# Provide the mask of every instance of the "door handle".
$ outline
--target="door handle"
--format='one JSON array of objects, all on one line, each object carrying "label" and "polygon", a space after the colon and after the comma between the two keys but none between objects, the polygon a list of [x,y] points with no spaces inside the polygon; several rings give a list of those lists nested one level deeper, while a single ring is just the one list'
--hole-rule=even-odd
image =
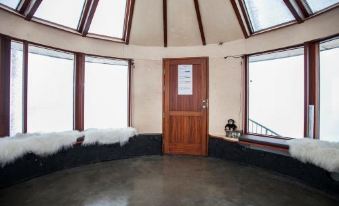
[{"label": "door handle", "polygon": [[208,99],[204,99],[203,101],[202,99],[202,108],[204,109],[208,108]]}]

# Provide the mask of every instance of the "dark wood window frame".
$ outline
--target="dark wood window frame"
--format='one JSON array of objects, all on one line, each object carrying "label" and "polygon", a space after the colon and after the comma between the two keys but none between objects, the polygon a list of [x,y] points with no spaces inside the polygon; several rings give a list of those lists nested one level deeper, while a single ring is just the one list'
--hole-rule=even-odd
[{"label": "dark wood window frame", "polygon": [[[263,29],[256,31],[254,31],[252,22],[250,17],[249,16],[248,11],[245,4],[244,0],[239,0],[239,5],[245,21],[245,25],[247,26],[249,33],[250,31],[250,36],[251,36],[263,33],[274,30],[284,27],[296,24],[297,22],[298,24],[298,19],[296,18],[295,17],[291,11],[290,11],[293,16],[294,16],[295,20],[293,20],[276,25]],[[301,19],[300,20],[301,22]]]},{"label": "dark wood window frame", "polygon": [[[93,17],[97,6],[92,6],[91,2],[98,3],[98,0],[86,0],[80,19],[78,27],[76,30],[68,27],[34,17],[34,14],[42,0],[21,0],[17,8],[13,9],[5,5],[0,4],[0,8],[10,12],[28,20],[32,20],[45,25],[51,27],[77,35],[98,39],[105,40],[117,43],[129,44],[129,42],[132,24],[134,10],[135,0],[127,0],[126,7],[124,25],[122,38],[117,38],[96,34],[91,34],[87,35]],[[249,20],[248,14],[244,4],[243,0],[231,0],[232,6],[242,30],[244,37],[246,38],[279,29],[285,27],[293,25],[297,23],[301,23],[308,19],[325,13],[339,7],[339,3],[314,13],[311,12],[307,5],[305,5],[304,0],[296,0],[296,5],[291,5],[290,0],[285,0],[285,5],[287,1],[290,6],[287,6],[296,19],[296,20],[273,26],[259,31],[253,32],[252,26]],[[167,47],[167,13],[166,0],[163,0],[164,42],[164,47]],[[296,9],[300,10],[300,14],[298,13]],[[36,6],[30,6],[30,4],[34,4]],[[238,1],[239,7],[236,2],[236,1]],[[299,15],[302,14],[302,17]]]},{"label": "dark wood window frame", "polygon": [[13,9],[5,5],[0,4],[0,8],[7,10],[29,21],[34,21],[45,25],[51,27],[71,33],[77,35],[86,36],[91,38],[95,38],[99,39],[112,41],[112,42],[129,44],[129,40],[130,36],[133,17],[134,10],[135,0],[126,0],[126,5],[124,22],[123,33],[122,38],[113,37],[97,34],[89,34],[88,31],[96,10],[97,5],[100,0],[85,0],[78,24],[77,29],[75,29],[33,16],[42,2],[42,0],[21,0],[16,9]]},{"label": "dark wood window frame", "polygon": [[[249,79],[249,58],[252,56],[275,53],[278,52],[282,52],[286,51],[301,48],[305,45],[301,44],[300,45],[296,45],[283,48],[276,49],[267,51],[254,53],[246,55],[245,54],[244,61],[244,68],[243,66],[244,71],[243,76],[244,74],[244,90],[245,94],[244,113],[244,119],[243,123],[244,127],[244,134],[246,135],[250,135],[266,137],[272,138],[285,139],[291,139],[291,137],[284,137],[271,135],[267,135],[249,132],[249,123],[248,125],[249,119],[249,83],[248,85]],[[304,111],[306,114],[306,108],[308,111],[306,104],[304,106]],[[304,82],[308,82],[308,79],[306,75],[304,81]],[[304,71],[308,70],[305,65],[304,67]],[[306,128],[304,125],[304,135],[306,130]],[[305,83],[305,92],[306,90],[306,85]]]},{"label": "dark wood window frame", "polygon": [[86,76],[85,68],[86,56],[95,58],[99,58],[128,61],[127,82],[127,118],[128,127],[132,127],[132,107],[131,103],[132,95],[131,91],[132,87],[132,69],[134,65],[134,61],[131,59],[127,59],[110,57],[97,55],[78,53],[77,52],[77,57],[82,59],[80,61],[81,63],[76,64],[78,74],[76,76],[76,81],[80,81],[76,83],[76,95],[81,95],[75,97],[80,99],[78,101],[75,105],[75,109],[77,109],[78,115],[76,115],[74,121],[75,121],[75,128],[73,129],[81,131],[84,130],[84,106],[85,100],[84,96],[85,90],[85,74]]},{"label": "dark wood window frame", "polygon": [[302,13],[306,19],[311,18],[318,15],[325,13],[334,9],[338,7],[339,7],[339,3],[337,3],[333,5],[323,9],[316,12],[312,12],[311,8],[310,7],[306,1],[307,0],[296,0],[296,3],[300,9]]},{"label": "dark wood window frame", "polygon": [[0,131],[0,137],[9,136],[10,122],[10,118],[9,114],[10,110],[10,68],[11,60],[10,56],[11,50],[11,42],[14,41],[19,42],[23,44],[23,116],[23,127],[22,129],[23,133],[27,133],[27,98],[28,56],[29,50],[28,52],[29,45],[36,46],[56,51],[74,54],[74,77],[73,118],[73,129],[81,131],[84,130],[84,90],[85,68],[85,55],[96,57],[123,60],[128,62],[128,126],[132,126],[131,113],[131,85],[133,60],[131,59],[97,55],[81,53],[48,46],[15,38],[0,34],[0,53],[1,57],[0,66]]},{"label": "dark wood window frame", "polygon": [[[304,137],[310,136],[314,139],[319,139],[320,119],[320,106],[319,102],[320,96],[320,75],[320,51],[319,46],[320,42],[335,38],[339,36],[339,34],[335,34],[328,37],[318,39],[301,44],[267,51],[248,54],[243,57],[243,91],[244,95],[243,102],[243,133],[246,135],[252,135],[270,138],[286,139],[290,139],[294,137],[285,137],[265,135],[253,133],[249,133],[248,126],[248,105],[249,101],[248,96],[248,88],[249,57],[253,55],[265,54],[270,53],[289,50],[295,48],[304,47]],[[310,104],[314,106],[314,113],[313,130],[311,135],[309,132],[309,108]]]},{"label": "dark wood window frame", "polygon": [[[291,4],[289,0],[284,1],[286,5],[295,19],[295,20],[287,22],[280,24],[254,32],[251,21],[248,14],[244,0],[232,0],[231,3],[234,1],[238,1],[239,6],[236,6],[236,4],[232,5],[236,13],[241,13],[241,16],[237,17],[239,22],[243,22],[239,24],[241,25],[245,25],[249,33],[249,37],[253,36],[272,31],[299,23],[303,23],[304,21],[314,17],[328,12],[334,9],[339,7],[339,3],[336,4],[324,9],[314,13],[312,13],[310,9],[303,1],[304,0],[296,0],[296,5],[294,5],[297,8],[291,8],[292,5],[288,5]],[[302,14],[303,18],[300,15],[295,9],[299,9],[301,14]],[[246,32],[243,31],[246,39],[247,37]],[[241,17],[242,15],[243,19]]]}]

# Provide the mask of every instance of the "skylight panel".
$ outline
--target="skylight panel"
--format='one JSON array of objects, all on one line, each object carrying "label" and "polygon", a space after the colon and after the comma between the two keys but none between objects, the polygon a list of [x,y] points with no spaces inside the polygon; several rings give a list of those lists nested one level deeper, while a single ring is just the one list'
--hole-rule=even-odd
[{"label": "skylight panel", "polygon": [[85,0],[44,0],[42,2],[34,16],[57,24],[72,28],[73,29],[77,29],[79,21],[84,5]]},{"label": "skylight panel", "polygon": [[312,11],[314,13],[320,11],[329,7],[338,3],[339,3],[339,0],[306,0],[306,1],[308,5]]},{"label": "skylight panel", "polygon": [[248,15],[250,19],[253,32],[255,32],[259,31],[289,22],[293,21],[295,19],[285,4],[283,0],[244,0],[246,9],[247,9]]},{"label": "skylight panel", "polygon": [[122,38],[123,33],[125,16],[126,4],[126,0],[100,0],[96,9],[89,31],[89,33],[97,34],[102,35],[119,38]]},{"label": "skylight panel", "polygon": [[16,9],[18,5],[20,2],[20,0],[0,0],[0,4],[1,4],[5,5],[13,9]]}]

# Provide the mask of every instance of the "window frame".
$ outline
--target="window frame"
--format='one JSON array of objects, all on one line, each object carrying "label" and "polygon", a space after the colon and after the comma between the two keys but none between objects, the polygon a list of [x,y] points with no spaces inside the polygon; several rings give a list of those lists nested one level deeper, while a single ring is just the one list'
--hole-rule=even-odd
[{"label": "window frame", "polygon": [[[84,14],[87,2],[89,1],[87,0],[85,0],[83,6],[82,5],[82,10],[79,18],[78,23],[76,27],[76,29],[70,27],[57,23],[48,20],[42,19],[44,18],[37,17],[33,15],[32,20],[49,26],[54,27],[68,31],[75,32],[77,32],[79,28],[81,21],[82,17],[86,14]],[[36,13],[36,12],[37,11],[33,12]]]},{"label": "window frame", "polygon": [[297,0],[299,7],[301,7],[301,10],[303,10],[307,12],[308,14],[307,18],[313,17],[326,12],[336,8],[339,7],[339,2],[330,6],[315,12],[313,12],[307,1],[308,0]]},{"label": "window frame", "polygon": [[[26,46],[24,46],[24,59],[27,59],[25,60],[24,61],[24,89],[23,87],[24,95],[24,122],[24,126],[23,130],[25,134],[26,133],[28,132],[28,84],[29,66],[28,68],[29,62],[29,47],[31,46],[43,49],[62,53],[66,53],[74,56],[73,63],[73,91],[72,106],[73,110],[72,115],[72,129],[75,130],[75,115],[74,117],[75,111],[75,94],[76,96],[75,90],[76,84],[75,86],[76,70],[76,54],[73,52],[62,49],[58,49],[53,47],[45,46],[44,45],[27,42],[26,41]],[[50,131],[53,132],[55,131]]]},{"label": "window frame", "polygon": [[[12,46],[12,42],[21,43],[23,47],[23,52],[22,50],[23,55],[22,60],[22,94],[21,92],[22,103],[21,108],[22,106],[22,114],[21,118],[22,126],[21,130],[23,134],[27,132],[27,109],[26,105],[27,99],[27,76],[27,58],[26,51],[28,50],[28,46],[27,42],[23,41],[19,41],[12,39],[10,41]],[[12,64],[12,60],[10,57],[10,61]],[[11,127],[10,123],[10,119],[9,122],[9,126]],[[11,86],[10,88],[10,94],[11,92]]]},{"label": "window frame", "polygon": [[[127,72],[127,120],[127,126],[130,127],[132,126],[132,110],[131,101],[132,95],[131,90],[132,82],[131,84],[132,72],[132,68],[134,65],[134,63],[132,59],[117,58],[107,56],[88,54],[83,54],[83,65],[80,69],[83,74],[82,84],[85,85],[85,79],[86,71],[85,73],[86,55],[87,57],[96,58],[100,58],[114,60],[121,60],[126,61],[128,65]],[[85,101],[85,96],[84,98],[85,90],[83,86],[81,93],[82,91],[83,98],[82,96],[82,101],[78,107],[82,107],[82,118],[83,116],[82,123],[82,130],[84,130],[84,126],[85,118],[84,120],[85,114],[84,108],[85,109],[84,105]]]},{"label": "window frame", "polygon": [[[297,18],[296,20],[294,16],[294,20],[293,20],[276,25],[263,29],[256,31],[254,31],[253,26],[253,24],[249,15],[248,10],[244,1],[245,0],[239,0],[239,5],[245,21],[245,23],[250,34],[250,36],[252,36],[270,31],[285,27],[293,25],[298,23]],[[293,15],[291,11],[292,17]]]},{"label": "window frame", "polygon": [[23,1],[26,1],[24,0],[20,0],[17,6],[15,7],[17,8],[11,8],[11,7],[4,4],[1,4],[0,2],[0,8],[2,8],[12,11],[18,11],[20,7],[20,5],[21,5]]},{"label": "window frame", "polygon": [[317,103],[318,105],[316,109],[318,119],[317,117],[317,119],[316,126],[315,124],[316,134],[315,139],[320,139],[321,141],[320,133],[321,125],[320,127],[321,122],[320,120],[321,110],[320,106],[321,102],[321,88],[320,90],[321,84],[321,77],[320,79],[321,73],[321,50],[320,46],[323,42],[324,43],[334,40],[338,40],[339,39],[339,35],[334,35],[329,37],[321,39],[320,40],[316,42],[317,46],[317,69],[317,74],[316,78],[317,80],[316,89],[316,93]]},{"label": "window frame", "polygon": [[[249,135],[265,137],[279,139],[283,139],[287,140],[289,139],[293,139],[293,137],[278,136],[272,135],[267,135],[249,132],[249,99],[249,59],[251,56],[255,56],[265,54],[269,54],[278,52],[282,52],[295,49],[301,48],[305,46],[304,44],[297,44],[299,45],[290,46],[282,48],[270,50],[248,54],[243,57],[244,62],[243,67],[243,89],[244,95],[243,112],[244,110],[243,119],[243,132],[245,135]],[[306,67],[305,62],[305,57],[304,59],[304,99],[305,97],[304,106],[304,137],[307,131],[305,126],[307,123],[305,114],[307,113],[308,109],[308,101],[306,101],[307,88],[308,77],[305,75]],[[306,55],[304,52],[304,58]]]},{"label": "window frame", "polygon": [[[129,44],[129,41],[132,23],[134,10],[135,0],[126,0],[126,5],[123,25],[123,29],[122,38],[118,38],[97,34],[89,34],[88,31],[93,17],[95,13],[96,8],[91,8],[92,1],[98,2],[99,0],[85,0],[85,2],[80,16],[78,25],[76,29],[75,29],[37,17],[33,16],[39,7],[42,0],[38,0],[31,5],[30,0],[20,0],[20,2],[15,10],[5,5],[0,4],[0,9],[4,10],[9,11],[14,14],[29,21],[38,22],[36,23],[42,24],[49,27],[74,34],[80,36],[110,41],[116,43]],[[82,30],[87,26],[87,31]]]},{"label": "window frame", "polygon": [[[126,42],[127,28],[129,27],[128,23],[128,19],[131,18],[132,18],[130,14],[132,12],[130,7],[132,3],[134,7],[134,1],[136,0],[126,0],[125,12],[123,25],[122,38],[119,38],[106,35],[93,33],[88,33],[86,36],[94,38],[105,39],[105,40],[120,41]],[[93,18],[95,14],[95,12],[94,11]]]},{"label": "window frame", "polygon": [[[339,34],[335,34],[323,38],[315,39],[314,40],[291,46],[276,49],[253,53],[247,54],[243,56],[242,77],[243,75],[242,82],[243,88],[242,109],[243,113],[242,117],[243,133],[245,135],[250,135],[264,137],[269,141],[270,138],[288,140],[294,138],[288,137],[276,136],[257,134],[248,132],[248,94],[249,86],[248,88],[249,66],[249,56],[275,52],[287,50],[303,46],[304,48],[304,76],[305,74],[304,82],[305,88],[304,99],[305,97],[304,106],[304,138],[309,137],[313,139],[320,139],[320,46],[319,48],[321,42],[325,42],[334,39],[339,38]],[[313,124],[310,123],[309,110],[310,105],[314,105]],[[313,130],[309,131],[309,126],[312,126]],[[311,131],[314,134],[310,134]]]},{"label": "window frame", "polygon": [[[10,123],[9,110],[10,112],[9,104],[10,100],[9,95],[9,91],[10,87],[8,79],[10,78],[9,75],[1,76],[2,73],[8,73],[10,68],[10,46],[12,41],[23,43],[23,89],[23,113],[22,117],[23,125],[22,132],[27,134],[27,109],[28,67],[28,61],[29,45],[43,48],[60,52],[70,53],[74,55],[74,64],[73,87],[73,130],[84,131],[84,84],[85,60],[84,56],[87,55],[93,57],[104,58],[127,61],[128,65],[128,90],[127,97],[128,95],[127,106],[128,110],[127,115],[128,127],[132,126],[131,98],[132,72],[133,60],[129,58],[122,58],[92,54],[87,54],[58,48],[28,41],[0,34],[0,45],[4,44],[3,48],[5,52],[0,51],[0,55],[5,57],[4,61],[0,61],[0,77],[7,80],[4,83],[6,87],[2,89],[8,90],[8,93],[0,94],[0,97],[7,97],[1,99],[5,100],[0,102],[0,105],[7,105],[4,112],[9,114],[6,116],[0,116],[0,122],[4,122],[3,127],[0,126],[0,137],[9,136]],[[4,71],[1,71],[3,67]]]}]

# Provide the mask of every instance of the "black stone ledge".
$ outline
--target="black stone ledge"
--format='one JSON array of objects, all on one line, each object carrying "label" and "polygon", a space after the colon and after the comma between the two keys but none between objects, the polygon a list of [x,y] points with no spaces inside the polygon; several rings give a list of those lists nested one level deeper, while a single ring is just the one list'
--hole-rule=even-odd
[{"label": "black stone ledge", "polygon": [[212,157],[221,159],[234,161],[242,163],[246,165],[251,165],[274,171],[281,174],[294,178],[300,182],[310,186],[321,190],[339,199],[339,182],[335,181],[331,176],[331,173],[323,169],[312,164],[304,163],[287,155],[284,155],[260,150],[252,149],[242,145],[237,142],[231,142],[221,138],[211,137],[209,139],[209,156]]},{"label": "black stone ledge", "polygon": [[57,171],[80,166],[90,164],[106,161],[130,158],[139,156],[152,155],[162,155],[162,134],[140,134],[129,139],[129,142],[121,147],[119,143],[108,145],[98,145],[98,144],[86,146],[82,146],[81,144],[77,144],[68,149],[62,150],[55,154],[49,156],[43,157],[30,153],[25,155],[14,162],[6,165],[2,169],[0,166],[0,188],[6,187],[29,180],[33,178],[48,174]]}]

